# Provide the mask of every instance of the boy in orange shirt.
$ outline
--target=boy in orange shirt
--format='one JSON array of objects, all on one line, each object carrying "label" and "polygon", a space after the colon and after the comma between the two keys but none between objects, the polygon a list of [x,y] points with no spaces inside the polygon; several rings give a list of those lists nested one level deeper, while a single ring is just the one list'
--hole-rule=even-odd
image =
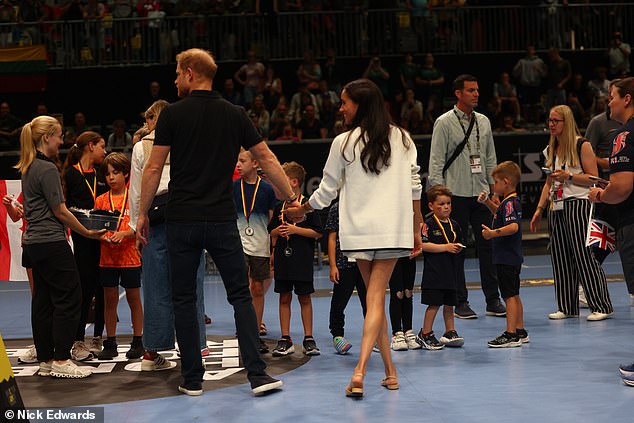
[{"label": "boy in orange shirt", "polygon": [[95,208],[120,213],[115,232],[108,232],[102,237],[100,265],[100,281],[104,289],[105,319],[107,338],[103,344],[103,349],[96,357],[101,360],[109,360],[118,356],[116,339],[117,309],[119,298],[119,284],[125,288],[127,301],[131,311],[133,330],[133,338],[131,346],[125,356],[130,359],[141,358],[144,353],[142,341],[143,313],[140,295],[141,262],[135,246],[135,235],[129,226],[128,193],[127,185],[130,173],[131,164],[128,158],[122,153],[112,153],[104,159],[102,166],[110,191],[98,197],[95,202]]}]

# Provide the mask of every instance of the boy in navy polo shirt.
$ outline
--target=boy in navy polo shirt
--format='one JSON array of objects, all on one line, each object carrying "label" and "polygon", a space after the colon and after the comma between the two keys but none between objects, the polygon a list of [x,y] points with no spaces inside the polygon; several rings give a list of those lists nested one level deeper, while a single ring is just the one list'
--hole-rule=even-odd
[{"label": "boy in navy polo shirt", "polygon": [[[415,340],[424,348],[430,350],[437,350],[447,347],[461,347],[465,340],[456,333],[454,325],[454,307],[457,303],[456,290],[460,283],[464,283],[464,276],[463,239],[460,225],[454,220],[450,218],[452,192],[446,187],[439,184],[430,188],[427,193],[428,205],[434,214],[425,220],[422,230],[422,235],[424,258],[424,265],[421,289],[421,303],[429,305],[425,312],[424,324]],[[445,324],[445,333],[438,341],[433,331],[433,323],[440,306],[443,306],[443,316]]]},{"label": "boy in navy polo shirt", "polygon": [[494,215],[492,229],[482,224],[482,235],[487,240],[492,239],[493,262],[497,269],[500,291],[505,302],[507,310],[506,319],[506,331],[496,338],[488,342],[488,347],[497,348],[519,347],[523,343],[529,342],[528,332],[524,329],[523,312],[523,307],[519,294],[520,280],[519,276],[523,259],[521,244],[522,235],[520,226],[522,214],[520,201],[516,192],[516,187],[520,180],[521,170],[515,162],[505,161],[497,166],[492,173],[494,180],[493,193],[502,197],[502,202],[498,205],[482,193],[478,200],[486,204]]},{"label": "boy in navy polo shirt", "polygon": [[[277,206],[268,227],[274,246],[274,276],[275,280],[274,291],[280,294],[279,307],[281,338],[272,352],[272,356],[284,356],[293,353],[295,349],[290,334],[291,303],[293,290],[297,296],[300,305],[302,321],[304,329],[303,352],[307,355],[319,355],[320,351],[312,335],[313,319],[311,295],[314,291],[313,280],[313,264],[315,239],[322,237],[322,226],[318,213],[311,213],[306,216],[306,220],[296,224],[289,222],[285,217],[283,211],[287,205],[285,201]],[[301,190],[306,174],[304,168],[295,161],[282,165],[293,191],[297,196],[298,201],[302,204],[309,199],[301,196]]]}]

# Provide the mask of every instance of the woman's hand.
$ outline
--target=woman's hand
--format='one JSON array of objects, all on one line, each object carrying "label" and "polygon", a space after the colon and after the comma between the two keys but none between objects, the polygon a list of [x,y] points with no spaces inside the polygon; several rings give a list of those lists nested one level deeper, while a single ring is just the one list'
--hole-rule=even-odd
[{"label": "woman's hand", "polygon": [[538,230],[539,230],[540,223],[542,218],[542,211],[539,207],[535,212],[531,220],[530,225],[530,231],[534,233]]},{"label": "woman's hand", "polygon": [[563,183],[568,180],[570,179],[571,174],[569,171],[558,169],[553,172],[550,176],[552,178],[561,183]]}]

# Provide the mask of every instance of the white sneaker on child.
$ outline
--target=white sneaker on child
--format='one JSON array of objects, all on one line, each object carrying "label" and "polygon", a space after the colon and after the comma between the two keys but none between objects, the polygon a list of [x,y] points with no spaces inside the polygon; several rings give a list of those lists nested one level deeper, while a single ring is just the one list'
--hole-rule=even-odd
[{"label": "white sneaker on child", "polygon": [[408,350],[408,345],[403,332],[401,331],[397,331],[392,338],[391,346],[392,350],[397,351],[401,351]]},{"label": "white sneaker on child", "polygon": [[416,341],[416,334],[412,331],[414,330],[409,330],[404,334],[406,343],[408,347],[408,349],[412,350],[421,349],[421,345]]}]

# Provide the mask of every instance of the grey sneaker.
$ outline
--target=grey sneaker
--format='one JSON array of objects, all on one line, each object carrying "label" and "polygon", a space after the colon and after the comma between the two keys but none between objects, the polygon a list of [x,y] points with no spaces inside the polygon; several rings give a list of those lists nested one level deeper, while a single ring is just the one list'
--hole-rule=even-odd
[{"label": "grey sneaker", "polygon": [[51,374],[52,363],[42,362],[39,364],[39,368],[38,375],[41,376],[50,376]]},{"label": "grey sneaker", "polygon": [[54,377],[65,378],[84,378],[90,376],[92,373],[92,369],[88,366],[78,366],[74,363],[69,360],[63,364],[57,364],[54,362],[52,363],[51,368],[50,375]]},{"label": "grey sneaker", "polygon": [[477,318],[477,314],[471,309],[468,302],[463,303],[459,304],[454,308],[454,316],[461,319],[475,319]]},{"label": "grey sneaker", "polygon": [[38,361],[37,357],[37,353],[34,345],[28,345],[26,351],[18,357],[18,362],[20,363],[24,363],[28,364],[33,363],[37,363]]},{"label": "grey sneaker", "polygon": [[490,316],[501,317],[505,317],[506,315],[506,308],[499,299],[492,303],[487,305],[486,310],[486,315]]},{"label": "grey sneaker", "polygon": [[91,353],[96,356],[98,354],[102,351],[103,345],[103,341],[101,336],[95,336],[97,337],[93,337],[88,348]]},{"label": "grey sneaker", "polygon": [[71,355],[74,360],[79,361],[84,361],[89,359],[93,357],[92,353],[90,351],[83,341],[75,341],[71,350]]},{"label": "grey sneaker", "polygon": [[448,347],[462,347],[464,344],[464,338],[458,335],[458,333],[454,330],[452,330],[447,332],[440,338],[439,342]]}]

